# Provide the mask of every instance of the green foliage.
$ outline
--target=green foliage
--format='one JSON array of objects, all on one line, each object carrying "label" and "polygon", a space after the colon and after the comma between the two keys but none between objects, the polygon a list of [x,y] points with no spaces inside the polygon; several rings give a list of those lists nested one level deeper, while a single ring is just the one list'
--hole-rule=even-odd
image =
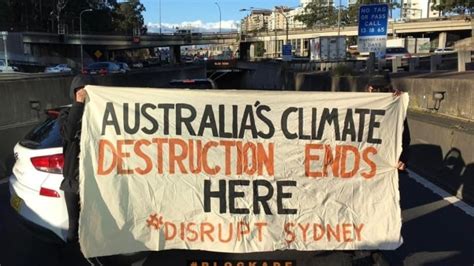
[{"label": "green foliage", "polygon": [[[0,0],[0,25],[3,25],[8,23],[8,14],[10,13],[9,6],[6,0]],[[4,29],[0,29],[1,30],[6,30]]]},{"label": "green foliage", "polygon": [[383,2],[388,4],[392,10],[400,7],[400,4],[391,0],[387,0],[387,2],[379,0],[359,0],[354,4],[347,7],[345,6],[337,7],[332,5],[328,6],[327,1],[321,0],[314,0],[305,7],[305,13],[300,15],[296,16],[296,19],[302,22],[309,27],[322,26],[337,26],[338,22],[338,14],[340,10],[340,26],[352,25],[356,25],[358,22],[358,17],[359,7],[364,4],[372,4],[379,3]]},{"label": "green foliage", "polygon": [[464,14],[469,13],[472,15],[474,11],[474,1],[472,0],[431,0],[433,3],[433,10],[436,10],[442,12],[443,14],[450,13]]},{"label": "green foliage", "polygon": [[139,0],[129,0],[128,2],[117,5],[113,17],[113,24],[116,31],[127,33],[133,33],[134,29],[142,30],[144,23],[144,19],[141,13],[145,11],[145,8],[143,4],[141,4]]},{"label": "green foliage", "polygon": [[99,33],[108,32],[118,32],[131,34],[135,28],[140,29],[142,33],[145,31],[142,13],[145,9],[139,0],[130,0],[120,4],[115,0],[40,0],[0,0],[0,30],[19,31],[57,32],[58,27],[58,23],[65,24],[68,33],[79,33],[80,24],[80,12],[87,9],[91,9],[94,11],[82,13],[82,23],[83,31],[88,33],[95,32]]},{"label": "green foliage", "polygon": [[254,44],[255,46],[255,56],[258,57],[262,57],[264,55],[265,51],[264,46],[264,42],[258,42]]},{"label": "green foliage", "polygon": [[338,17],[338,11],[334,6],[325,4],[328,2],[320,0],[315,0],[306,5],[304,13],[296,16],[295,19],[299,20],[309,27],[334,25],[337,24]]}]

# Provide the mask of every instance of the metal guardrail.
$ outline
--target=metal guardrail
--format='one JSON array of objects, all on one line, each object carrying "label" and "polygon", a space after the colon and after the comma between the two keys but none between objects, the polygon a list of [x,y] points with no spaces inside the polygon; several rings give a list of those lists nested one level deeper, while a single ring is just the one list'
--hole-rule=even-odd
[{"label": "metal guardrail", "polygon": [[355,71],[360,71],[367,67],[367,63],[366,60],[342,60],[338,61],[326,61],[328,62],[320,61],[298,62],[289,62],[290,69],[297,71],[328,71],[333,70],[337,67],[341,66],[345,66]]},{"label": "metal guardrail", "polygon": [[42,78],[59,77],[64,76],[64,77],[73,75],[73,73],[34,73],[14,72],[0,72],[0,79],[1,81],[12,80],[29,79]]},{"label": "metal guardrail", "polygon": [[[398,21],[390,22],[390,26],[394,25],[403,27],[409,24],[424,23],[437,22],[441,23],[450,22],[457,22],[468,23],[465,20],[465,16],[453,16],[451,17],[439,17],[419,19],[410,19],[402,21]],[[318,26],[307,27],[303,28],[290,28],[289,31],[290,34],[302,34],[316,32],[324,32],[337,30],[337,26],[318,25]],[[275,36],[275,30],[262,29],[263,30],[247,31],[243,31],[242,34],[249,37],[257,37],[261,35],[266,36]],[[346,28],[357,29],[358,24],[348,24],[341,26],[342,29]],[[276,31],[280,33],[284,33],[286,29],[282,28],[283,29],[277,29]],[[388,30],[392,30],[391,28]]]},{"label": "metal guardrail", "polygon": [[[14,72],[7,72],[9,73],[0,72],[0,81],[20,80],[27,79],[48,78],[73,76],[77,74],[73,72],[53,73],[36,73]],[[191,68],[199,68],[203,67],[199,64],[171,64],[167,65],[153,67],[149,67],[140,69],[133,69],[127,73],[120,73],[108,74],[111,75],[123,75],[132,74],[147,73],[163,71],[171,71],[176,69]]]},{"label": "metal guardrail", "polygon": [[[418,71],[425,71],[429,72],[451,70],[457,70],[458,66],[457,66],[459,58],[457,53],[453,53],[449,54],[443,54],[435,55],[437,54],[416,55],[408,59],[399,58],[401,59],[375,60],[372,64],[373,70],[384,70],[394,72],[398,72],[399,68],[404,68],[407,72]],[[330,71],[340,65],[348,66],[355,71],[364,71],[370,66],[369,58],[362,58],[355,60],[323,61],[296,61],[286,62],[291,69],[297,71]],[[471,53],[471,62],[474,62],[474,53]],[[465,71],[463,70],[458,70],[459,71]]]}]

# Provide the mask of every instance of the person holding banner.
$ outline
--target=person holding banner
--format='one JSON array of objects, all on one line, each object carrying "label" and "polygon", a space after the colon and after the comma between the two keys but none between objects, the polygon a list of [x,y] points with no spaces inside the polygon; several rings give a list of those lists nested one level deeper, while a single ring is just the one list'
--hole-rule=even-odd
[{"label": "person holding banner", "polygon": [[[399,90],[393,90],[390,83],[390,77],[386,76],[381,76],[377,75],[371,78],[370,78],[369,82],[367,86],[367,92],[393,92],[393,96],[400,96],[403,92]],[[399,171],[405,171],[406,169],[409,158],[409,148],[411,140],[410,135],[409,127],[408,126],[407,120],[405,117],[402,139],[402,152],[400,156],[399,161],[397,166]]]},{"label": "person holding banner", "polygon": [[68,214],[69,222],[68,234],[66,239],[68,243],[78,243],[78,222],[80,209],[79,188],[79,162],[80,142],[82,117],[84,110],[85,101],[87,94],[83,87],[93,84],[91,76],[76,75],[73,80],[70,87],[70,96],[73,101],[71,108],[62,110],[59,117],[59,121],[61,136],[63,140],[63,156],[64,154],[63,180],[60,187],[64,192]]}]

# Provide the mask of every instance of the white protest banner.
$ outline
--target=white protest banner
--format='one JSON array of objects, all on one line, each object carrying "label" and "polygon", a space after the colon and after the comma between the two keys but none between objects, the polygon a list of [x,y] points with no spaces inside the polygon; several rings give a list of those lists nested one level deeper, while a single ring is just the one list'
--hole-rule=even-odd
[{"label": "white protest banner", "polygon": [[182,249],[196,249],[225,252],[253,252],[283,249],[315,250],[394,249],[401,245],[401,218],[399,200],[397,164],[401,149],[403,123],[408,103],[408,94],[397,97],[387,93],[362,93],[187,90],[130,88],[87,86],[88,97],[83,118],[80,163],[80,195],[81,199],[80,242],[84,256],[90,257],[149,250]]}]

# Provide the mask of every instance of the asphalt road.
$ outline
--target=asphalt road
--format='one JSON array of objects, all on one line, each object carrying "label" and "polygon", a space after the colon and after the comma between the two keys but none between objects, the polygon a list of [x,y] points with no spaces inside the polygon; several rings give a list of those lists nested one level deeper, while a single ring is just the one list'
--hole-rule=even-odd
[{"label": "asphalt road", "polygon": [[[401,202],[403,222],[402,233],[404,244],[395,251],[374,252],[370,253],[338,252],[309,252],[289,251],[243,254],[215,253],[210,252],[174,250],[157,252],[147,252],[126,257],[116,257],[100,258],[101,262],[107,265],[186,265],[195,260],[253,260],[257,259],[290,260],[297,263],[293,265],[437,265],[467,265],[472,266],[474,262],[474,218],[464,211],[444,199],[403,173],[400,177]],[[19,223],[14,212],[9,206],[8,183],[2,183],[0,187],[0,266],[15,265],[90,265],[82,256],[77,246],[47,243],[37,237],[30,229]],[[473,206],[466,206],[472,211]]]}]

